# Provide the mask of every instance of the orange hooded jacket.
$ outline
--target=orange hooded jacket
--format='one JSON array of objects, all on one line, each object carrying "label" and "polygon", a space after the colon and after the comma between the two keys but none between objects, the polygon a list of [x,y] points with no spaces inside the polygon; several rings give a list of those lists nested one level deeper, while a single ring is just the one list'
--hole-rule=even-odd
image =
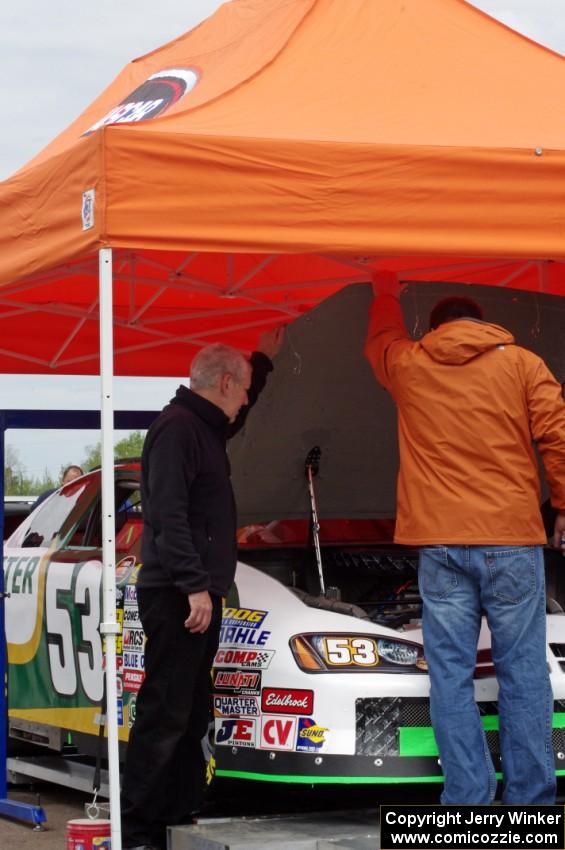
[{"label": "orange hooded jacket", "polygon": [[565,512],[565,407],[560,386],[539,356],[516,345],[512,334],[497,325],[465,319],[445,323],[415,343],[407,335],[399,302],[391,295],[381,295],[375,301],[371,309],[365,353],[378,380],[391,394],[397,403],[400,456],[395,541],[406,544],[529,545],[548,542],[540,514],[540,487],[534,442],[541,452],[554,508]]}]

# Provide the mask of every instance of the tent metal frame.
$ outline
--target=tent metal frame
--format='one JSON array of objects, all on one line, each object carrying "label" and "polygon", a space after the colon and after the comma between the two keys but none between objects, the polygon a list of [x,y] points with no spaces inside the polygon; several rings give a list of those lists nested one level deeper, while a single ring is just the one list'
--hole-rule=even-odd
[{"label": "tent metal frame", "polygon": [[[225,330],[220,324],[204,330],[180,334],[161,329],[163,325],[174,326],[177,322],[208,317],[218,319],[256,312],[269,312],[270,316],[230,325],[230,330],[242,330],[270,325],[278,319],[292,320],[314,305],[314,301],[299,296],[302,288],[314,289],[367,282],[370,272],[367,266],[376,258],[320,254],[320,258],[342,265],[343,273],[324,279],[304,279],[272,285],[252,286],[257,275],[282,255],[274,254],[265,255],[249,270],[238,276],[234,276],[235,254],[226,254],[225,277],[220,285],[189,274],[186,270],[201,253],[191,252],[178,264],[170,265],[146,255],[141,257],[129,251],[118,250],[113,252],[114,258],[113,282],[127,283],[129,287],[128,317],[112,316],[111,326],[134,330],[144,335],[145,341],[115,349],[114,354],[127,354],[173,344],[200,347]],[[64,357],[65,352],[86,322],[102,322],[103,313],[100,295],[83,308],[52,302],[27,303],[12,297],[31,287],[36,288],[78,273],[90,278],[100,276],[100,263],[94,257],[89,261],[65,266],[29,277],[26,281],[3,288],[0,300],[0,319],[25,314],[41,313],[76,318],[76,324],[61,342],[57,351],[50,359],[37,358],[22,352],[0,348],[0,354],[55,370],[96,360],[100,355],[98,350],[76,357]],[[516,260],[499,259],[490,261],[447,263],[441,265],[399,269],[398,276],[402,280],[452,278],[463,272],[467,280],[470,275],[487,271],[508,272],[497,285],[505,287],[515,282],[533,266],[537,266],[539,291],[546,289],[547,261],[525,261],[516,267]],[[146,318],[145,314],[171,288],[216,295],[228,302],[224,308],[212,310],[184,310]],[[282,303],[275,304],[261,300],[262,294],[290,290],[291,296]],[[137,285],[154,287],[155,291],[141,306],[135,303],[135,289]],[[138,272],[141,263],[145,269],[154,269],[160,276],[154,277]],[[245,305],[229,306],[229,299],[245,300]],[[386,258],[379,258],[379,266],[386,267]],[[298,297],[291,297],[294,289]]]}]

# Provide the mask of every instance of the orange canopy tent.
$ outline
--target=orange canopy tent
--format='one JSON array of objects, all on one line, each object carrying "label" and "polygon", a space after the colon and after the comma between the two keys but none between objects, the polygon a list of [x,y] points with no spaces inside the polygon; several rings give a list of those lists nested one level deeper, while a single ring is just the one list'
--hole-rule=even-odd
[{"label": "orange canopy tent", "polygon": [[295,318],[344,285],[367,280],[371,268],[394,268],[402,279],[472,282],[565,294],[565,117],[562,106],[565,77],[564,58],[523,38],[461,0],[232,0],[192,32],[131,63],[86,111],[46,149],[0,187],[0,372],[99,373],[102,379],[104,621],[113,848],[120,850],[117,742],[112,457],[112,368],[119,374],[184,374],[197,348],[213,338],[251,349],[260,329]]},{"label": "orange canopy tent", "polygon": [[208,340],[219,338],[249,349],[263,327],[292,319],[346,283],[368,280],[368,267],[392,267],[405,279],[456,280],[565,293],[565,117],[562,106],[565,77],[564,59],[512,31],[460,0],[234,0],[192,31],[148,55],[133,61],[81,116],[33,160],[0,187],[0,371],[98,373],[98,249],[113,248],[114,366],[119,374],[184,374],[195,350]]}]

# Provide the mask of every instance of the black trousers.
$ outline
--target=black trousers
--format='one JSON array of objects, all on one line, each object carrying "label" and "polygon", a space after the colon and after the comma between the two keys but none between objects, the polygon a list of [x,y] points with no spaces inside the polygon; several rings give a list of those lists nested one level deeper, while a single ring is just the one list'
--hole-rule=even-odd
[{"label": "black trousers", "polygon": [[122,787],[122,827],[124,848],[147,843],[165,847],[166,826],[189,822],[191,813],[198,809],[205,791],[205,763],[201,742],[208,728],[210,704],[211,668],[218,645],[222,613],[220,597],[212,597],[213,610],[211,624],[205,634],[192,634],[183,626],[188,614],[188,598],[174,588],[140,589],[138,595],[140,617],[147,639],[145,649],[145,679],[138,695],[135,722],[130,734]]}]

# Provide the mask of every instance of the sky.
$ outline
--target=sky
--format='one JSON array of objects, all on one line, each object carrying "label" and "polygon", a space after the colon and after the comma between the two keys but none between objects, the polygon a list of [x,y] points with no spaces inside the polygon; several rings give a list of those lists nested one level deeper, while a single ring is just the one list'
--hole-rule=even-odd
[{"label": "sky", "polygon": [[[217,9],[221,0],[101,0],[17,0],[0,3],[0,86],[2,125],[0,137],[0,180],[6,179],[70,123],[112,80],[128,62],[190,29]],[[25,376],[0,376],[0,405],[4,408],[99,408],[98,379],[89,377]],[[562,0],[475,0],[475,5],[533,39],[565,55],[565,18]],[[29,474],[40,476],[47,467],[55,475],[65,463],[80,462],[85,454],[84,447],[98,441],[98,432],[21,432],[8,432],[7,443],[16,449]],[[172,395],[180,379],[116,378],[114,387],[115,407],[123,409],[160,409]]]}]

